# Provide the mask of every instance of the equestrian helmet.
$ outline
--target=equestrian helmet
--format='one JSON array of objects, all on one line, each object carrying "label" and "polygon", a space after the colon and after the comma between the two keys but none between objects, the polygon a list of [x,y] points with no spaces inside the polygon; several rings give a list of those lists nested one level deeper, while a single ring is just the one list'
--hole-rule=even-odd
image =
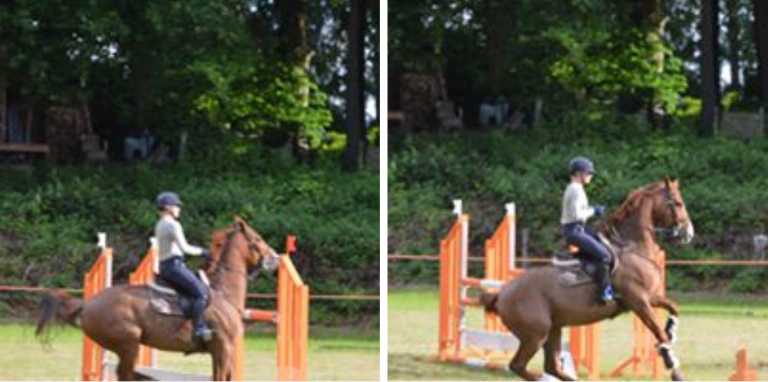
[{"label": "equestrian helmet", "polygon": [[588,158],[581,156],[579,156],[572,159],[569,163],[569,170],[571,175],[578,172],[584,172],[590,174],[595,174],[595,168],[593,162]]},{"label": "equestrian helmet", "polygon": [[159,194],[156,198],[156,204],[157,208],[161,209],[170,206],[182,206],[183,204],[178,194],[174,192],[170,192],[166,191]]}]

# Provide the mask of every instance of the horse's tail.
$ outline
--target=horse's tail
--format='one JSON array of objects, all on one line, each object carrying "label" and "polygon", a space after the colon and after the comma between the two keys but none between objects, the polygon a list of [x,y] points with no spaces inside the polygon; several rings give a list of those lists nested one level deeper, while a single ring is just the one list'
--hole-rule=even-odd
[{"label": "horse's tail", "polygon": [[497,313],[496,305],[498,298],[498,293],[482,292],[479,297],[479,301],[484,308],[486,313]]},{"label": "horse's tail", "polygon": [[49,325],[54,319],[58,319],[76,327],[80,327],[79,319],[83,306],[83,300],[75,298],[64,291],[57,290],[47,293],[40,302],[40,308],[41,312],[37,322],[37,326],[35,335],[45,341],[48,333]]}]

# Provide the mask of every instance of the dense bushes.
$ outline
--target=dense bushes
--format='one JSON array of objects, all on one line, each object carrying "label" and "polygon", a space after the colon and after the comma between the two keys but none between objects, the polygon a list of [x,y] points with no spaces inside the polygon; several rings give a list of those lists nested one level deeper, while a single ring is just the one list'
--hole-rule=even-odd
[{"label": "dense bushes", "polygon": [[[37,168],[31,172],[16,172],[0,168],[0,284],[43,285],[53,287],[81,287],[83,274],[91,265],[95,252],[95,232],[107,231],[116,254],[115,278],[125,279],[144,252],[156,218],[153,203],[154,196],[161,190],[177,190],[185,201],[182,220],[190,242],[207,245],[211,230],[230,224],[234,214],[241,214],[277,251],[282,251],[285,234],[298,235],[300,256],[295,260],[300,272],[315,293],[375,293],[378,289],[378,174],[370,171],[351,174],[341,172],[334,163],[320,163],[313,168],[297,165],[285,155],[251,145],[231,155],[222,150],[201,153],[184,163],[160,167],[141,165],[111,165],[103,167]],[[312,306],[319,311],[330,310],[339,313],[376,313],[379,307],[374,303],[319,303]],[[253,286],[253,290],[270,291],[274,289],[275,277],[262,275]],[[330,319],[322,314],[313,314],[314,319]]]},{"label": "dense bushes", "polygon": [[[530,229],[530,255],[546,256],[560,246],[558,232],[561,193],[567,181],[567,162],[572,156],[583,154],[595,158],[600,173],[588,190],[591,200],[616,208],[630,190],[669,175],[679,177],[689,213],[696,225],[697,237],[691,247],[668,246],[669,258],[752,258],[752,235],[764,232],[768,221],[768,206],[765,202],[768,179],[763,175],[764,163],[768,163],[768,141],[745,142],[722,138],[702,139],[688,133],[678,125],[670,133],[653,133],[636,126],[631,119],[596,117],[583,113],[573,113],[538,130],[507,133],[499,131],[454,134],[392,137],[389,179],[389,251],[404,253],[437,253],[439,239],[450,225],[450,199],[464,199],[465,209],[471,216],[471,244],[475,254],[481,253],[483,240],[489,236],[502,217],[504,203],[513,201],[517,204],[519,229]],[[768,270],[733,267],[671,267],[669,279],[670,287],[679,289],[728,288],[742,292],[765,291],[762,281],[768,276]],[[394,282],[412,282],[434,277],[436,264],[410,262],[393,265]]]}]

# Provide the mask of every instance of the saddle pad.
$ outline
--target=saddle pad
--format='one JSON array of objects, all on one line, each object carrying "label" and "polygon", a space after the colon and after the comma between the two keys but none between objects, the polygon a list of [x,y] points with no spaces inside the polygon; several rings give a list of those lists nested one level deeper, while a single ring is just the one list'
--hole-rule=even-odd
[{"label": "saddle pad", "polygon": [[569,267],[558,267],[559,272],[557,278],[560,285],[564,287],[573,287],[593,283],[592,277],[587,274],[581,267],[580,265]]},{"label": "saddle pad", "polygon": [[152,289],[160,293],[164,294],[173,295],[177,295],[177,293],[175,290],[165,286],[157,284],[158,283],[153,282],[149,282],[147,285]]},{"label": "saddle pad", "polygon": [[178,301],[179,297],[176,292],[167,288],[155,285],[156,284],[149,284],[150,290],[150,307],[157,313],[164,315],[186,317]]}]

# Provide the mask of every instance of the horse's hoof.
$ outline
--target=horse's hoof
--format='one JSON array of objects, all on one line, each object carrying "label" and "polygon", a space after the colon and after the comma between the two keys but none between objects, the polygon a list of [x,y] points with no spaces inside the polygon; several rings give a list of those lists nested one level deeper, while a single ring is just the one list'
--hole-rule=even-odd
[{"label": "horse's hoof", "polygon": [[671,380],[674,381],[683,381],[684,379],[683,375],[682,374],[678,369],[674,369],[671,373]]}]

